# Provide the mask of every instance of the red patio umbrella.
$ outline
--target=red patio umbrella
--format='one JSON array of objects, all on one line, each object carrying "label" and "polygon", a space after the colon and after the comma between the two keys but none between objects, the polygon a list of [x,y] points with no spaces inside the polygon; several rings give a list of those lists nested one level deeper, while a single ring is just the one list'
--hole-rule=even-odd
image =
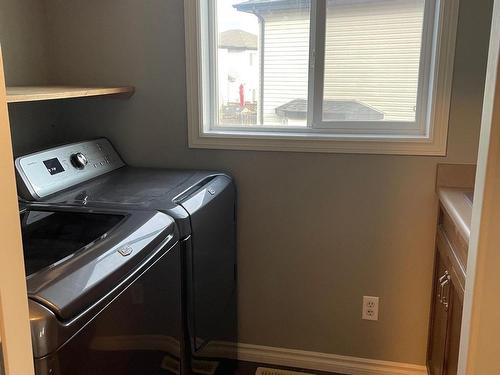
[{"label": "red patio umbrella", "polygon": [[239,91],[240,107],[242,108],[244,107],[245,101],[244,85],[242,84],[241,83],[239,87]]}]

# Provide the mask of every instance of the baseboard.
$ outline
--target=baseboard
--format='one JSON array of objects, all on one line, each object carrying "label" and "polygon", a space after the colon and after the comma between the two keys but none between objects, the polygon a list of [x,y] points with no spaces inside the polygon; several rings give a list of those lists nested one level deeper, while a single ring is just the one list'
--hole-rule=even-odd
[{"label": "baseboard", "polygon": [[[247,344],[216,341],[208,344],[202,351],[204,357],[213,358],[225,358],[271,365],[302,368],[300,369],[339,373],[349,375],[428,375],[426,367],[417,365],[353,357],[291,349]],[[108,351],[133,350],[158,350],[167,352],[174,355],[179,355],[179,343],[174,337],[149,335],[141,336],[133,336],[103,337],[94,339],[91,346],[93,350]]]},{"label": "baseboard", "polygon": [[255,345],[240,343],[214,342],[204,349],[204,355],[209,356],[234,359],[271,365],[302,368],[301,369],[322,371],[338,373],[350,375],[428,375],[427,370],[425,366],[410,364],[377,360],[299,350],[264,346]]}]

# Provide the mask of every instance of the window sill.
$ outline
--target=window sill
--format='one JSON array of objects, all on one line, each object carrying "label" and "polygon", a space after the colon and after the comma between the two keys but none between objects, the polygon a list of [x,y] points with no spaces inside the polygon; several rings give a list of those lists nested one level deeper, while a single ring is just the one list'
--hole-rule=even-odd
[{"label": "window sill", "polygon": [[201,133],[196,131],[189,134],[189,148],[267,151],[304,152],[362,154],[441,156],[446,156],[446,135],[434,136],[432,140],[427,137],[387,137],[367,136],[318,135],[276,132],[262,132],[214,131]]}]

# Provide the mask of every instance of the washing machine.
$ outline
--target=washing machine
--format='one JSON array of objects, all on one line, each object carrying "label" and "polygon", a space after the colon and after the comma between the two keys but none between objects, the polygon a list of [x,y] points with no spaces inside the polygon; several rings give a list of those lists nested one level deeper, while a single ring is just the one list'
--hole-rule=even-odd
[{"label": "washing machine", "polygon": [[18,192],[24,200],[44,204],[61,204],[78,207],[94,207],[133,210],[158,210],[173,218],[178,228],[182,267],[182,285],[184,338],[183,343],[185,363],[190,363],[193,358],[203,355],[208,343],[237,342],[236,281],[236,190],[234,180],[226,173],[210,171],[143,168],[127,166],[108,139],[102,138],[59,146],[18,158],[15,163],[18,176]]},{"label": "washing machine", "polygon": [[182,338],[181,253],[177,228],[173,219],[166,214],[155,211],[79,207],[50,204],[21,204],[20,214],[35,370],[36,375],[144,375],[179,374],[182,357]]}]

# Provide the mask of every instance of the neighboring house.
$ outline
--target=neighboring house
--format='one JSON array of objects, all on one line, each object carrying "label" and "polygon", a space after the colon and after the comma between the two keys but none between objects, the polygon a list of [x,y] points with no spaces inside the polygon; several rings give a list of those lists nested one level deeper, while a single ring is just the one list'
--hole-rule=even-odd
[{"label": "neighboring house", "polygon": [[257,51],[258,43],[258,36],[254,34],[241,30],[228,30],[220,33],[219,38],[218,61],[219,103],[222,108],[221,118],[230,120],[240,111],[245,108],[239,108],[240,104],[241,96],[243,96],[244,104],[253,109],[254,117],[256,120],[255,110],[258,97],[259,88],[259,55]]},{"label": "neighboring house", "polygon": [[[375,118],[388,120],[411,121],[415,120],[415,112],[423,18],[424,0],[328,0],[325,71],[325,118],[347,118],[354,108],[364,106],[362,113],[372,113]],[[296,99],[307,100],[308,81],[310,10],[310,0],[249,0],[233,5],[237,10],[257,15],[263,24],[263,40],[264,66],[262,78],[263,94],[263,118],[265,124],[305,124],[305,116],[298,118],[287,117],[282,105],[294,104]],[[349,113],[326,113],[340,108],[348,108]],[[335,104],[336,101],[348,102],[348,106]]]}]

